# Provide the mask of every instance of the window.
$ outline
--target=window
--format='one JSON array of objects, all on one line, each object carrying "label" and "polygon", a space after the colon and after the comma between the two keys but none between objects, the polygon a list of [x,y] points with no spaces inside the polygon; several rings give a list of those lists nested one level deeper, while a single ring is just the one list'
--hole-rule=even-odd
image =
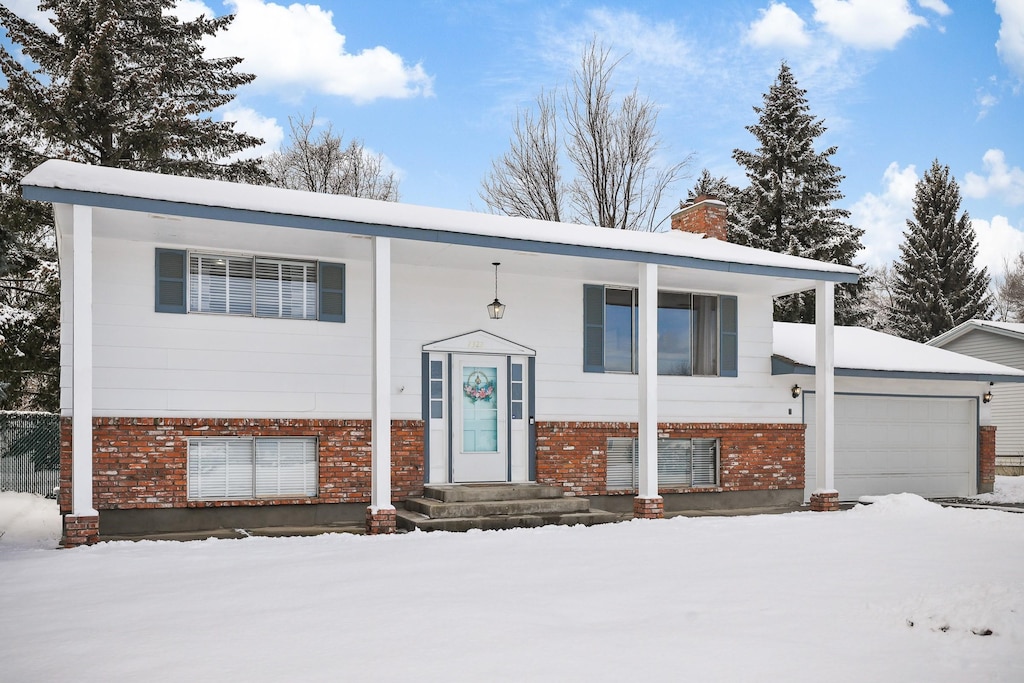
[{"label": "window", "polygon": [[[700,438],[691,439],[677,438],[658,438],[658,487],[694,488],[718,486],[718,439]],[[636,490],[638,480],[638,439],[628,438],[608,438],[606,451],[607,467],[607,490]]]},{"label": "window", "polygon": [[188,440],[188,500],[212,500],[287,497],[311,497],[317,495],[317,440],[312,437],[290,437],[286,438],[193,438]]},{"label": "window", "polygon": [[187,252],[179,250],[156,249],[156,311],[172,313],[204,313],[344,322],[344,264],[282,259]]},{"label": "window", "polygon": [[[737,297],[658,291],[658,334],[658,373],[663,375],[732,376],[737,375]],[[637,328],[638,310],[636,290],[598,285],[584,285],[584,372],[637,372]]]}]

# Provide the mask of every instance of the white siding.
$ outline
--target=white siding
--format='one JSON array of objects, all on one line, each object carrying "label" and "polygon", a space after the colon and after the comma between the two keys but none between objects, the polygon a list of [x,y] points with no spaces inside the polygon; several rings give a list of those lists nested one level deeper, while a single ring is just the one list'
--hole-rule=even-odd
[{"label": "white siding", "polygon": [[[996,427],[996,456],[1024,456],[1024,384],[998,384],[992,388],[994,396],[991,406],[992,422]],[[1024,369],[1024,342],[998,333],[981,330],[972,330],[942,346],[947,350],[1017,368]]]},{"label": "white siding", "polygon": [[[346,323],[335,323],[203,314],[154,313],[154,243],[106,238],[95,239],[95,410],[97,415],[134,416],[308,417],[363,419],[369,418],[369,263],[358,257],[330,259],[346,263]],[[548,276],[501,271],[500,298],[509,306],[503,320],[489,320],[485,307],[493,297],[492,272],[394,263],[393,269],[392,396],[394,419],[421,418],[421,346],[479,328],[537,350],[537,417],[541,420],[636,421],[637,376],[582,372],[582,304],[584,283],[603,284],[587,275]],[[799,422],[798,402],[789,397],[790,379],[770,376],[772,299],[766,295],[739,294],[739,378],[659,377],[660,421]],[[69,374],[71,324],[62,328],[62,407],[70,408]],[[293,246],[288,257],[316,259],[317,253],[298,254]],[[495,256],[480,249],[479,261],[490,262]],[[72,282],[66,264],[64,282]],[[62,249],[71,245],[63,235]],[[235,253],[247,253],[241,244]]]}]

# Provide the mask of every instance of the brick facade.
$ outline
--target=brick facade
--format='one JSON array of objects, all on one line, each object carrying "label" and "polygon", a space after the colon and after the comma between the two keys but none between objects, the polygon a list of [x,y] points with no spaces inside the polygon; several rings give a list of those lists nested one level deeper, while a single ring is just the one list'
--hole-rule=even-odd
[{"label": "brick facade", "polygon": [[646,498],[636,497],[633,502],[633,514],[635,518],[648,519],[660,519],[664,517],[664,499],[660,497],[652,498]]},{"label": "brick facade", "polygon": [[[159,418],[99,418],[93,422],[94,463],[93,468],[94,504],[97,510],[118,509],[184,508],[335,503],[368,503],[370,499],[371,465],[370,422],[365,420]],[[236,436],[316,436],[319,441],[319,494],[314,497],[212,501],[191,501],[187,499],[187,440],[191,437],[231,437]],[[392,422],[392,495],[396,502],[423,493],[423,422],[416,420]],[[71,421],[66,417],[62,422],[61,449],[61,486],[58,500],[62,514],[71,513]]]},{"label": "brick facade", "polygon": [[99,516],[84,516],[76,517],[68,515],[63,518],[63,526],[61,546],[67,548],[96,543],[99,539]]},{"label": "brick facade", "polygon": [[[659,493],[677,493],[804,489],[805,424],[661,423],[658,430],[658,438],[720,438],[720,478],[718,487],[684,488],[667,487],[659,489]],[[637,424],[624,422],[538,422],[536,426],[537,438],[537,479],[539,483],[558,485],[571,495],[636,494],[629,490],[606,490],[606,449],[608,437],[637,437]]]},{"label": "brick facade", "polygon": [[979,462],[978,493],[989,493],[994,490],[996,453],[996,426],[980,426],[979,431]]},{"label": "brick facade", "polygon": [[827,492],[820,492],[812,493],[810,501],[810,510],[819,512],[838,511],[840,508],[838,491],[829,491]]},{"label": "brick facade", "polygon": [[366,533],[370,535],[387,534],[395,533],[397,529],[397,512],[395,507],[374,509],[373,507],[367,507],[366,512]]}]

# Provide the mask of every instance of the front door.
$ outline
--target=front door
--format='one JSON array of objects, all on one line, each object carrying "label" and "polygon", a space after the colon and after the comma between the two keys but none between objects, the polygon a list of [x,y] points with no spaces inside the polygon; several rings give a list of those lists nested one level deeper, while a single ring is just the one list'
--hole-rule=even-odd
[{"label": "front door", "polygon": [[455,355],[454,360],[456,398],[453,402],[453,436],[452,481],[457,482],[504,482],[509,480],[507,397],[507,358],[503,356],[469,355]]}]

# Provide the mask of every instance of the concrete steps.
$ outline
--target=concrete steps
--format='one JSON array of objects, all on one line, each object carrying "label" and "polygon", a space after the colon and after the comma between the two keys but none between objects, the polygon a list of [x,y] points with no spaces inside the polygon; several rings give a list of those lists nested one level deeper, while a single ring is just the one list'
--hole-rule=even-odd
[{"label": "concrete steps", "polygon": [[423,498],[410,498],[405,503],[405,509],[397,510],[397,523],[400,528],[410,530],[466,531],[472,529],[487,530],[534,527],[553,524],[568,525],[589,525],[619,521],[620,515],[600,510],[591,510],[587,498],[565,497],[559,487],[530,484],[468,484],[458,485],[426,486]]}]

